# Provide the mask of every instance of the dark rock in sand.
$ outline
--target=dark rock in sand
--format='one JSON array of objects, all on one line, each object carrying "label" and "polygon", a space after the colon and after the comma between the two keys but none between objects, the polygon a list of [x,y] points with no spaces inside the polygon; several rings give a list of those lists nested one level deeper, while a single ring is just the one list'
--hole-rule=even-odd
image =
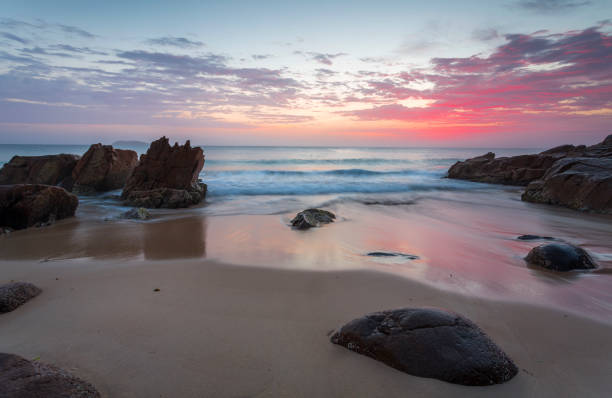
[{"label": "dark rock in sand", "polygon": [[129,150],[115,149],[111,146],[98,143],[91,146],[78,162],[72,172],[73,192],[84,193],[102,192],[122,188],[138,163],[138,157],[135,151]]},{"label": "dark rock in sand", "polygon": [[579,210],[607,213],[612,213],[612,158],[590,158],[580,157],[561,159],[554,164],[541,179],[530,183],[522,196],[522,200],[532,202],[559,205]]},{"label": "dark rock in sand", "polygon": [[8,185],[0,186],[0,226],[16,229],[21,229],[37,225],[43,225],[48,224],[60,219],[73,216],[78,205],[78,198],[64,189],[60,187],[45,185],[39,185],[21,184],[19,185]]},{"label": "dark rock in sand", "polygon": [[371,252],[367,253],[368,256],[377,257],[401,257],[406,258],[411,260],[415,260],[419,259],[419,257],[415,255],[401,253],[391,252]]},{"label": "dark rock in sand", "polygon": [[78,155],[60,154],[58,155],[32,156],[14,156],[9,162],[4,165],[0,171],[0,185],[19,184],[37,184],[54,185],[63,184],[65,180],[70,178],[73,169],[79,159]]},{"label": "dark rock in sand", "polygon": [[169,208],[187,207],[198,203],[205,198],[206,190],[206,185],[198,181],[198,176],[204,165],[204,154],[200,147],[191,148],[189,140],[182,147],[176,143],[171,147],[166,136],[152,143],[146,154],[142,155],[138,164],[126,184],[121,197],[127,204],[134,206],[152,208],[164,207]]},{"label": "dark rock in sand", "polygon": [[41,293],[41,289],[32,284],[23,282],[12,282],[4,285],[0,285],[0,313],[6,313],[14,310],[28,301]]},{"label": "dark rock in sand", "polygon": [[54,366],[41,363],[37,361],[30,361],[16,355],[4,353],[0,353],[0,397],[23,398],[99,398],[100,394],[91,384],[78,378],[63,370]]},{"label": "dark rock in sand", "polygon": [[131,209],[121,215],[121,218],[132,219],[147,220],[151,218],[151,216],[149,212],[146,208],[137,208]]},{"label": "dark rock in sand", "polygon": [[336,216],[331,212],[319,209],[308,209],[299,213],[291,220],[291,224],[294,228],[302,230],[311,228],[312,227],[318,227],[323,224],[331,223],[335,220]]},{"label": "dark rock in sand", "polygon": [[548,243],[550,244],[541,245],[534,248],[529,252],[525,259],[528,264],[539,266],[552,270],[559,271],[584,270],[593,269],[598,267],[586,251],[579,247],[564,243]]},{"label": "dark rock in sand", "polygon": [[331,337],[331,341],[358,353],[371,357],[399,370],[416,376],[434,378],[453,383],[465,385],[482,386],[506,382],[517,374],[517,368],[510,358],[482,331],[471,321],[457,314],[439,309],[420,309],[407,308],[373,313],[349,322]]},{"label": "dark rock in sand", "polygon": [[522,240],[528,241],[533,240],[555,240],[555,238],[554,237],[542,236],[527,234],[525,235],[521,235],[517,237],[517,239]]}]

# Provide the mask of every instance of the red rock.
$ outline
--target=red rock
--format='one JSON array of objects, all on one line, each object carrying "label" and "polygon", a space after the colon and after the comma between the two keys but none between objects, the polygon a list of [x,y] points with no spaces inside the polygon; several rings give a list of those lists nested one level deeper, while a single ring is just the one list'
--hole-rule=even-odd
[{"label": "red rock", "polygon": [[32,156],[14,156],[9,162],[4,165],[0,171],[0,185],[13,184],[36,184],[55,185],[62,184],[64,180],[70,177],[73,169],[79,160],[79,156],[67,154],[60,154],[58,155]]},{"label": "red rock", "polygon": [[199,182],[198,177],[204,165],[204,154],[200,147],[192,148],[189,141],[180,147],[177,143],[171,147],[166,137],[163,137],[151,144],[146,154],[142,155],[137,166],[128,180],[122,194],[122,199],[128,204],[141,207],[186,207],[198,203],[204,198],[206,191],[206,185]]},{"label": "red rock", "polygon": [[33,226],[39,224],[51,223],[56,220],[68,217],[73,216],[78,205],[78,198],[64,189],[60,187],[45,185],[20,184],[18,185],[6,185],[0,186],[0,226],[15,229],[21,229]]},{"label": "red rock", "polygon": [[82,193],[93,192],[102,192],[122,188],[138,163],[138,157],[135,151],[129,150],[115,149],[111,146],[98,143],[91,146],[78,162],[72,172],[73,185],[73,191]]}]

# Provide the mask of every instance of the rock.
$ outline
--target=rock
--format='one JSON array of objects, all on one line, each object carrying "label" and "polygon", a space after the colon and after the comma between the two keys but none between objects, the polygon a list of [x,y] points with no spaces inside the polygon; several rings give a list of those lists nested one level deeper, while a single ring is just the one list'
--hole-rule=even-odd
[{"label": "rock", "polygon": [[204,165],[204,157],[202,149],[198,147],[191,148],[189,140],[182,147],[176,143],[172,148],[165,136],[151,144],[146,154],[142,155],[137,166],[128,180],[121,196],[125,203],[134,206],[152,208],[163,207],[172,208],[187,207],[198,203],[205,198],[206,191],[206,185],[199,182],[198,177]]},{"label": "rock", "polygon": [[438,309],[427,309],[405,308],[395,310],[372,313],[348,323],[331,336],[331,341],[358,353],[371,357],[399,370],[415,376],[434,378],[452,383],[475,386],[496,384],[506,382],[517,374],[517,368],[510,358],[490,340],[488,336],[469,320],[455,313]]},{"label": "rock", "polygon": [[100,394],[91,384],[78,378],[63,370],[54,366],[41,363],[37,361],[30,361],[16,355],[4,353],[0,353],[0,397],[23,398],[99,398]]},{"label": "rock", "polygon": [[77,163],[79,156],[67,154],[61,154],[57,155],[33,156],[14,156],[9,162],[4,165],[0,171],[0,185],[19,184],[35,184],[56,185],[61,184],[70,177],[73,169]]},{"label": "rock", "polygon": [[64,218],[74,216],[78,203],[78,198],[61,187],[42,185],[21,184],[19,185],[8,185],[0,186],[0,226],[16,229],[21,229],[37,225],[45,225]]},{"label": "rock", "polygon": [[550,168],[542,178],[529,184],[522,196],[523,201],[560,205],[575,209],[605,213],[612,213],[612,158],[592,158],[580,157],[578,158],[565,158],[558,161]]},{"label": "rock", "polygon": [[563,155],[558,153],[545,155],[540,154],[495,158],[494,154],[490,152],[485,155],[467,160],[463,162],[457,162],[448,170],[448,178],[463,179],[479,182],[512,185],[525,185],[534,180],[542,177],[550,166]]},{"label": "rock", "polygon": [[301,230],[308,229],[312,227],[318,227],[322,224],[332,223],[336,217],[333,213],[324,210],[318,209],[307,209],[297,214],[290,222],[293,227]]},{"label": "rock", "polygon": [[528,241],[535,240],[555,240],[555,238],[554,237],[542,236],[528,234],[526,235],[521,235],[517,237],[517,239],[522,240]]},{"label": "rock", "polygon": [[4,285],[0,285],[0,313],[6,313],[14,310],[28,301],[41,293],[41,289],[32,284],[23,282],[12,282]]},{"label": "rock", "polygon": [[543,178],[549,169],[560,159],[572,157],[588,157],[593,158],[612,157],[612,134],[601,143],[587,147],[583,145],[578,146],[570,145],[563,145],[535,154],[496,158],[494,153],[490,152],[484,155],[456,163],[448,170],[448,178],[462,179],[480,182],[525,186],[531,182]]},{"label": "rock", "polygon": [[111,146],[98,143],[91,146],[85,154],[80,159],[72,171],[73,188],[73,192],[84,193],[102,192],[122,188],[138,163],[138,157],[135,151],[129,150],[115,149]]},{"label": "rock", "polygon": [[401,257],[412,260],[416,260],[420,258],[419,257],[415,255],[401,253],[393,252],[371,252],[367,253],[368,256],[377,257]]},{"label": "rock", "polygon": [[132,219],[147,220],[151,218],[151,216],[149,212],[146,208],[140,207],[141,208],[136,208],[129,210],[121,215],[121,218]]},{"label": "rock", "polygon": [[564,243],[550,243],[534,247],[528,254],[524,260],[529,264],[539,266],[552,270],[559,271],[584,270],[597,268],[596,264],[585,250],[579,247]]}]

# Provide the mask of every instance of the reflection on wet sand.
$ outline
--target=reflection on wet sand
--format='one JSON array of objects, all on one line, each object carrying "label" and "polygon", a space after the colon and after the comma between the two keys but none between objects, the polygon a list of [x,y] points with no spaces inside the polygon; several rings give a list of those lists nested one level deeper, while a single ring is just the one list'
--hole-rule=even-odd
[{"label": "reflection on wet sand", "polygon": [[107,221],[71,219],[60,222],[50,227],[14,232],[7,236],[0,237],[0,259],[33,260],[49,261],[57,259],[78,258],[106,259],[113,258],[138,258],[143,257],[147,259],[199,258],[206,257],[206,221],[204,216],[193,216],[184,218],[145,222],[118,220]]},{"label": "reflection on wet sand", "polygon": [[143,251],[145,259],[157,260],[162,259],[185,258],[202,258],[206,256],[206,221],[204,217],[193,216],[177,219],[167,222],[142,223]]}]

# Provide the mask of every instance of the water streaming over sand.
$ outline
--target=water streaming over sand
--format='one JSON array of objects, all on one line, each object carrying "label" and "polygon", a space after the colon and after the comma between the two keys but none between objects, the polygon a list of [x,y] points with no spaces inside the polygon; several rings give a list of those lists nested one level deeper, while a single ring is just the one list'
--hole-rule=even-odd
[{"label": "water streaming over sand", "polygon": [[[582,213],[567,209],[520,202],[521,188],[443,179],[449,166],[456,161],[491,151],[503,156],[538,152],[532,149],[358,148],[214,147],[204,147],[206,162],[200,178],[209,185],[205,204],[186,210],[152,210],[154,219],[146,222],[120,220],[116,217],[127,209],[116,198],[118,191],[96,196],[81,197],[76,219],[62,221],[53,227],[17,232],[0,240],[0,254],[6,259],[105,258],[150,259],[210,258],[238,264],[310,270],[371,269],[398,274],[443,288],[471,295],[522,301],[556,307],[601,319],[612,319],[612,217]],[[531,247],[541,243],[519,241],[515,238],[523,233],[550,236],[579,245],[589,250],[602,267],[597,272],[557,274],[527,267],[523,259]],[[338,214],[338,222],[320,229],[305,232],[293,231],[287,225],[294,213],[310,206],[324,207]],[[0,162],[7,162],[13,154],[83,153],[86,146],[0,146]],[[417,260],[402,258],[371,258],[364,255],[371,251],[400,252],[418,256]],[[134,148],[140,153],[147,148],[143,146]]]}]

